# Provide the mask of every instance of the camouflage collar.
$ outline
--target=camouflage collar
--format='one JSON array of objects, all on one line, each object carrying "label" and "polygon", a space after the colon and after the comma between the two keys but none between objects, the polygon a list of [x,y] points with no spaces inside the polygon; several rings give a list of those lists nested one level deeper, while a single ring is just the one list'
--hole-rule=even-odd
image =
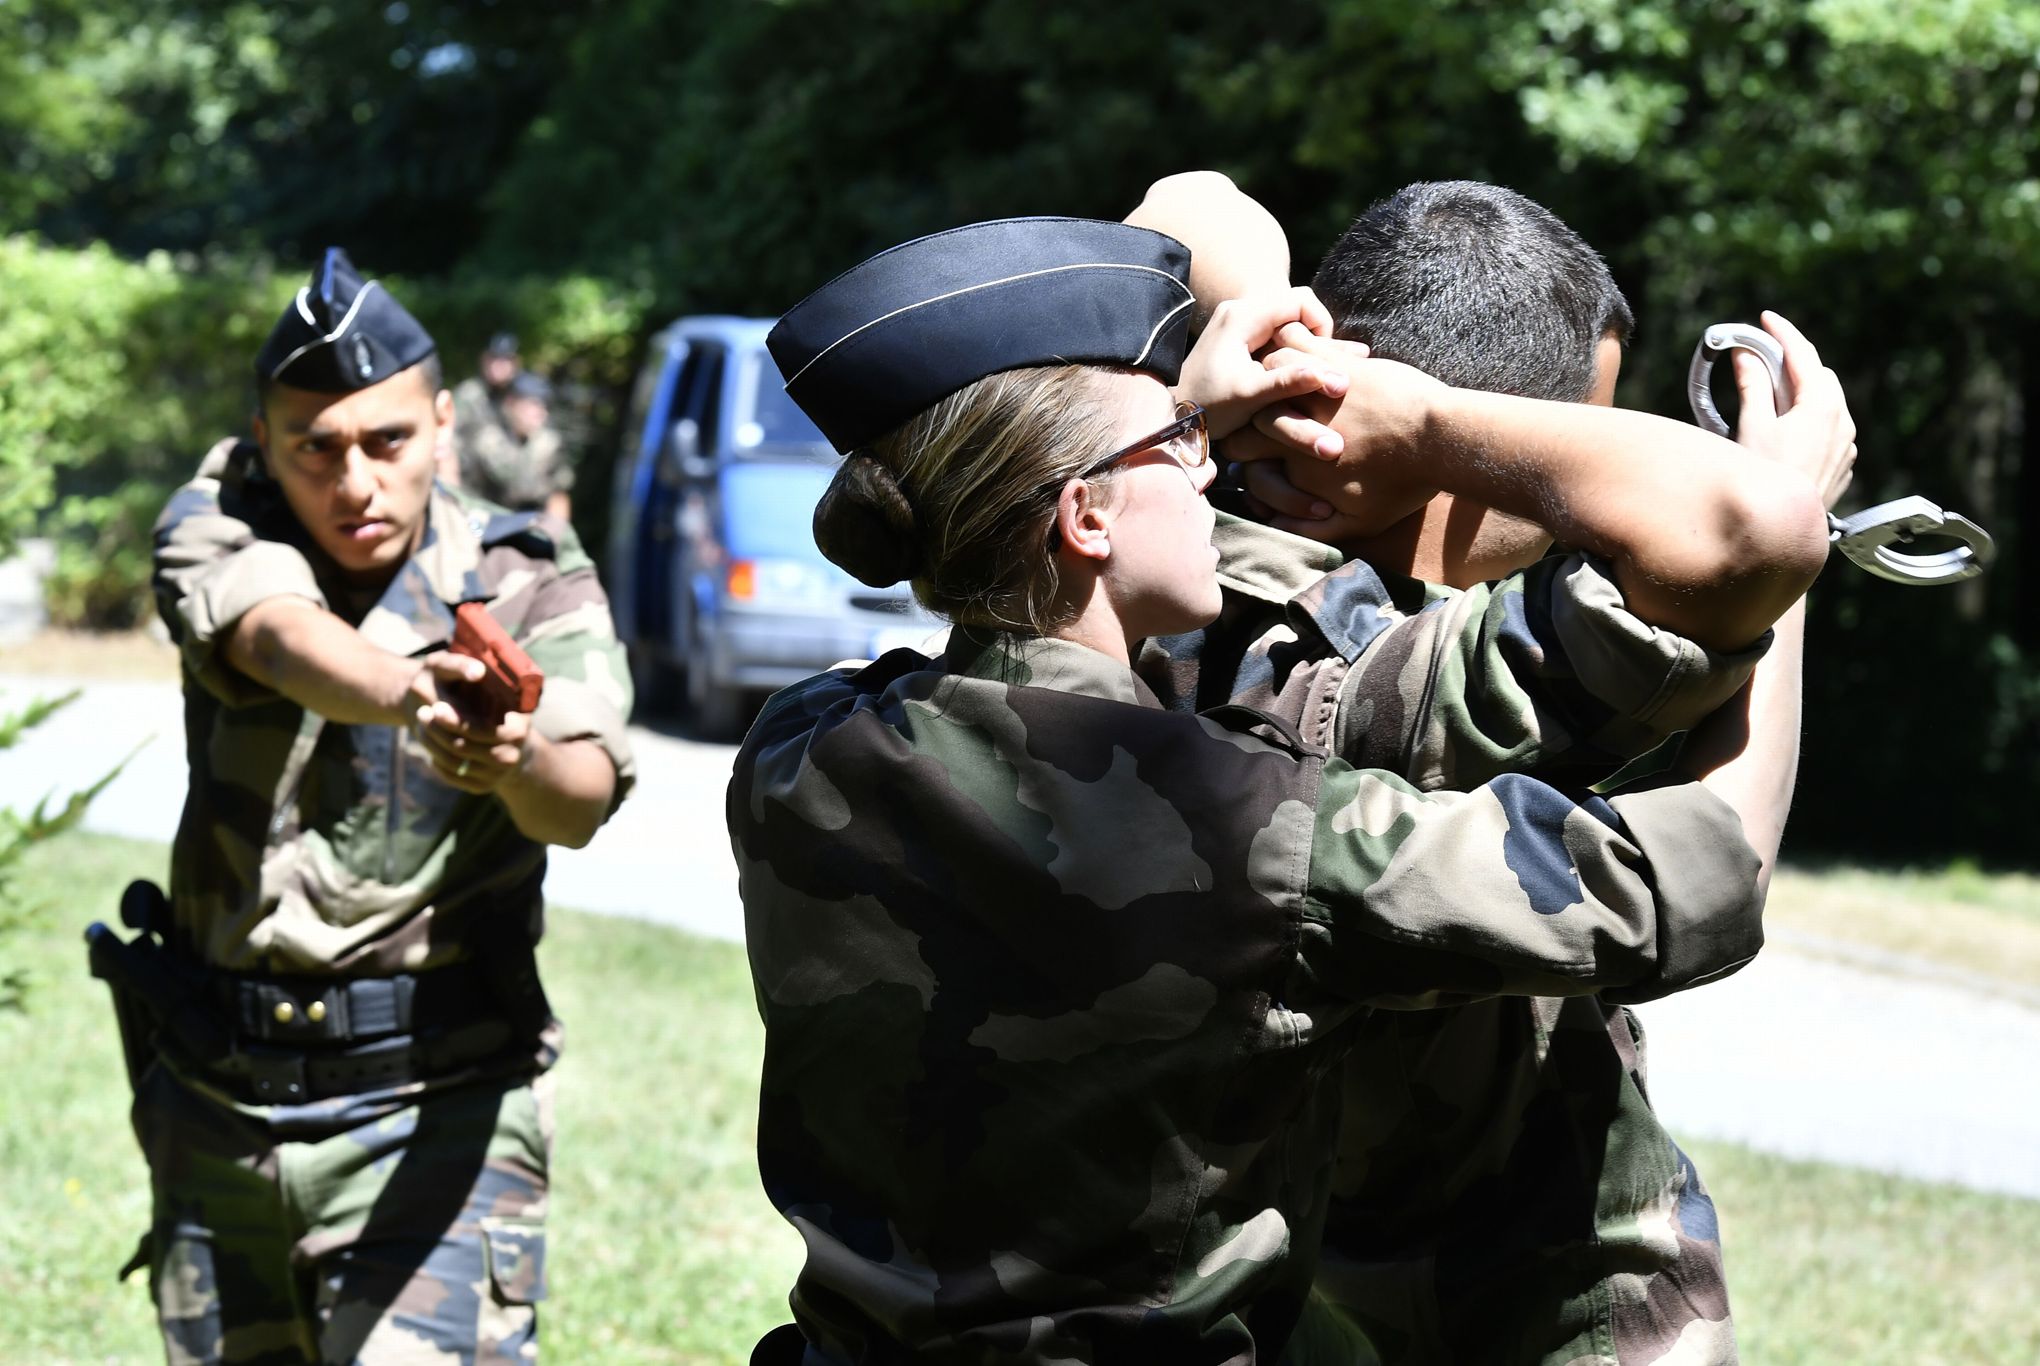
[{"label": "camouflage collar", "polygon": [[1369,563],[1348,557],[1336,548],[1219,511],[1213,539],[1220,550],[1219,579],[1225,590],[1282,608],[1291,627],[1301,635],[1314,632],[1347,659],[1354,659],[1389,622],[1419,608],[1425,600],[1426,587],[1414,580],[1398,579],[1412,590],[1399,598]]},{"label": "camouflage collar", "polygon": [[435,481],[428,503],[428,529],[422,545],[413,558],[444,602],[455,604],[478,596],[475,572],[482,557],[482,530],[488,518],[470,511],[449,489]]},{"label": "camouflage collar", "polygon": [[1284,604],[1325,575],[1347,563],[1346,557],[1333,547],[1269,527],[1221,510],[1218,514],[1212,538],[1220,552],[1219,577],[1224,589],[1274,604]]},{"label": "camouflage collar", "polygon": [[481,558],[480,532],[458,500],[436,482],[428,502],[426,529],[419,549],[399,570],[361,622],[359,630],[371,643],[406,657],[442,647],[452,639],[454,605],[481,596],[474,571]]},{"label": "camouflage collar", "polygon": [[1052,637],[1022,636],[954,626],[942,663],[945,672],[1017,686],[1042,688],[1150,708],[1162,707],[1154,692],[1127,667],[1091,647]]}]

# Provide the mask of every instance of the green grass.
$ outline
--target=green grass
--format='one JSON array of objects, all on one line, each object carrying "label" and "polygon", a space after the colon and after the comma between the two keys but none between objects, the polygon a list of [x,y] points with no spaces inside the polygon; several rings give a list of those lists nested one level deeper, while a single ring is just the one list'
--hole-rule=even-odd
[{"label": "green grass", "polygon": [[1939,870],[1873,870],[1845,865],[1782,867],[1774,878],[1766,911],[1766,925],[1913,957],[1966,973],[1984,982],[1999,981],[2026,988],[2040,987],[2040,877],[2029,873],[1986,873],[1960,863]]},{"label": "green grass", "polygon": [[1743,1361],[1749,1366],[1969,1366],[1983,1362],[2027,1366],[2040,1360],[2040,1203],[1763,1154],[1729,1144],[1693,1143],[1692,1152],[1720,1211],[1728,1276]]},{"label": "green grass", "polygon": [[[545,1313],[545,1359],[573,1363],[743,1363],[757,1334],[779,1321],[800,1249],[760,1194],[751,1157],[760,1036],[741,950],[657,927],[558,913],[542,954],[547,981],[571,1033],[558,1077],[560,1104],[550,1255],[553,1297]],[[79,836],[34,854],[24,873],[26,894],[53,907],[36,930],[0,949],[36,975],[29,1015],[0,1018],[0,1185],[0,1363],[159,1361],[143,1280],[112,1281],[146,1221],[145,1173],[126,1126],[124,1087],[103,987],[86,976],[78,932],[87,920],[111,916],[116,892],[130,877],[162,875],[160,846]],[[1928,1363],[2029,1363],[2040,1355],[2040,1204],[1752,1153],[1729,1145],[1696,1144],[1722,1216],[1745,1362],[1912,1366]]]},{"label": "green grass", "polygon": [[[762,1037],[741,949],[638,923],[566,913],[553,915],[541,960],[556,1010],[570,1023],[565,1057],[557,1070],[558,1126],[548,1257],[552,1297],[542,1316],[546,1360],[573,1363],[743,1363],[758,1335],[785,1319],[785,1295],[800,1261],[799,1240],[765,1202],[754,1168],[755,1087]],[[118,1285],[113,1278],[147,1223],[146,1170],[128,1128],[126,1088],[105,988],[87,975],[81,929],[93,918],[115,921],[117,892],[133,877],[163,878],[167,855],[161,846],[80,835],[35,852],[23,869],[23,895],[49,908],[31,933],[0,945],[0,958],[22,961],[34,976],[27,1015],[0,1017],[0,1185],[0,1363],[161,1361],[143,1275]]]}]

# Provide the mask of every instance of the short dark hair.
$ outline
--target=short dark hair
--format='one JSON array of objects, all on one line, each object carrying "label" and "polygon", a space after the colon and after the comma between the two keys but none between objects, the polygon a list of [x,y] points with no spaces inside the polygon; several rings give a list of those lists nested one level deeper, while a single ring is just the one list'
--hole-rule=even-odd
[{"label": "short dark hair", "polygon": [[1334,244],[1319,266],[1312,287],[1334,318],[1336,336],[1369,344],[1375,354],[1412,365],[1455,387],[1580,402],[1594,391],[1598,343],[1610,334],[1626,345],[1635,323],[1629,307],[1601,256],[1547,209],[1511,190],[1477,181],[1416,182],[1371,205]]},{"label": "short dark hair", "polygon": [[[443,367],[439,354],[434,351],[407,369],[416,373],[434,398],[444,386]],[[257,376],[255,388],[255,410],[259,413],[266,409],[266,402],[277,382],[268,376]]]}]

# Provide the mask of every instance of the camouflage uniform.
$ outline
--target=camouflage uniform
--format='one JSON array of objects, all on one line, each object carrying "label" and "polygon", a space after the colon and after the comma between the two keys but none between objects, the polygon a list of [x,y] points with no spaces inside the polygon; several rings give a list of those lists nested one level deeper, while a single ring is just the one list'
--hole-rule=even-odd
[{"label": "camouflage uniform", "polygon": [[[240,1008],[235,1057],[221,1063],[184,1056],[173,1038],[138,1083],[133,1121],[153,1177],[151,1277],[170,1361],[530,1360],[536,1351],[536,1303],[544,1294],[544,1214],[551,1129],[546,1069],[557,1054],[560,1028],[545,1011],[528,952],[541,933],[545,849],[518,832],[502,803],[442,784],[409,728],[329,724],[231,668],[223,653],[226,631],[259,600],[295,594],[330,608],[377,646],[411,657],[447,646],[455,602],[482,600],[548,676],[534,727],[553,740],[591,739],[616,763],[620,801],[633,775],[624,729],[630,683],[593,567],[564,523],[491,512],[441,488],[432,494],[423,544],[377,597],[339,583],[247,446],[223,442],[170,502],[156,529],[158,605],[182,651],[191,788],[172,855],[170,940],[206,993],[283,992],[299,1006],[290,1029]],[[415,997],[413,1074],[365,1089],[320,1087],[293,1103],[267,1103],[240,1069],[281,1039],[326,1068],[332,1056],[299,1036],[311,998],[341,1004],[360,982],[408,973]]]},{"label": "camouflage uniform", "polygon": [[[1631,1011],[1588,995],[1563,999],[1490,999],[1439,1012],[1377,1014],[1363,1023],[1343,1075],[1345,1115],[1318,1293],[1345,1322],[1314,1328],[1344,1342],[1322,1359],[1422,1363],[1734,1361],[1735,1353],[1713,1207],[1691,1163],[1663,1130],[1646,1101],[1642,1033]],[[1207,631],[1151,643],[1141,669],[1169,703],[1184,708],[1231,696],[1290,720],[1304,737],[1355,763],[1392,770],[1424,790],[1473,787],[1503,772],[1531,770],[1554,781],[1585,784],[1706,715],[1742,685],[1763,649],[1716,655],[1632,617],[1607,575],[1586,556],[1553,556],[1504,581],[1463,593],[1378,574],[1324,546],[1222,514],[1217,532],[1226,610]],[[1661,893],[1701,870],[1683,858],[1655,868]]]},{"label": "camouflage uniform", "polygon": [[[798,1328],[768,1336],[757,1361],[1245,1363],[1276,1360],[1307,1300],[1340,1110],[1334,1068],[1375,1006],[1419,1007],[1508,994],[1653,996],[1731,968],[1754,953],[1760,935],[1751,857],[1726,807],[1681,785],[1577,804],[1536,780],[1508,775],[1474,794],[1426,794],[1394,776],[1356,769],[1245,707],[1196,716],[1166,709],[1128,669],[1069,641],[995,641],[958,629],[938,667],[906,650],[793,686],[770,701],[740,750],[727,802],[756,991],[766,1029],[758,1153],[767,1194],[808,1244],[792,1304]],[[1685,874],[1660,896],[1652,871],[1675,859]]]},{"label": "camouflage uniform", "polygon": [[572,491],[574,480],[559,433],[549,425],[522,440],[508,427],[497,402],[479,377],[468,379],[455,388],[455,439],[458,450],[462,488],[490,502],[514,510],[541,510],[551,493]]}]

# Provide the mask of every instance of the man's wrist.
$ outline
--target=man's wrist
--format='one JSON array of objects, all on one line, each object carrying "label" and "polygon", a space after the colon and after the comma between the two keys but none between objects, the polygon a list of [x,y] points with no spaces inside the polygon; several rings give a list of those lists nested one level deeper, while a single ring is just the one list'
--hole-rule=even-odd
[{"label": "man's wrist", "polygon": [[386,654],[383,675],[378,684],[376,704],[386,717],[385,724],[403,726],[415,724],[417,709],[436,698],[436,689],[431,695],[417,686],[419,678],[428,671],[420,661],[412,657]]},{"label": "man's wrist", "polygon": [[1381,434],[1377,441],[1380,453],[1398,474],[1408,471],[1412,481],[1437,486],[1433,461],[1454,442],[1454,434],[1463,420],[1464,393],[1420,373],[1414,382],[1399,387],[1394,404],[1383,405],[1379,413]]},{"label": "man's wrist", "polygon": [[[1520,397],[1440,385],[1424,395],[1425,402],[1409,441],[1410,469],[1435,489],[1559,530],[1549,522],[1556,473],[1538,454],[1535,404]],[[1591,412],[1585,405],[1566,405]]]},{"label": "man's wrist", "polygon": [[514,798],[531,788],[535,782],[535,770],[541,767],[551,743],[534,728],[529,731],[522,745],[518,762],[505,772],[496,789],[498,796]]}]

